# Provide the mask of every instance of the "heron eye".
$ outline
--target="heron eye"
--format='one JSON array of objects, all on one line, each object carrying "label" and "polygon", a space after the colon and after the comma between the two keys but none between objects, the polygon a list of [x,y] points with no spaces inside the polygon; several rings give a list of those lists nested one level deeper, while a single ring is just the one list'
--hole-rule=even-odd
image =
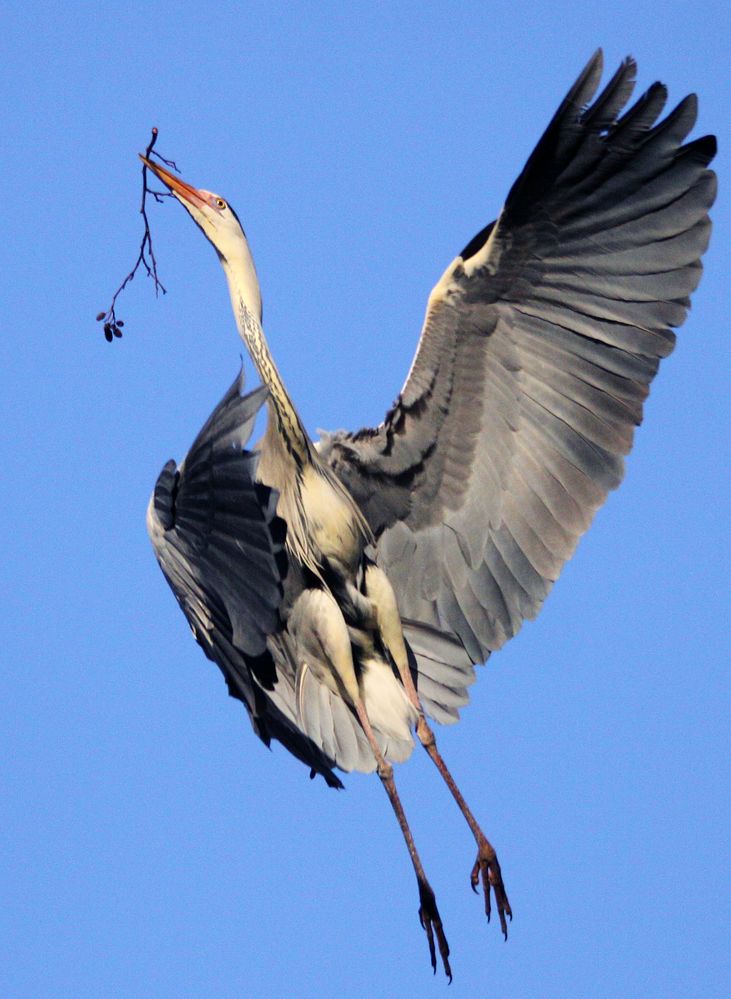
[{"label": "heron eye", "polygon": [[217,197],[216,202],[216,206],[220,209],[222,210],[226,208],[226,202],[222,199]]}]

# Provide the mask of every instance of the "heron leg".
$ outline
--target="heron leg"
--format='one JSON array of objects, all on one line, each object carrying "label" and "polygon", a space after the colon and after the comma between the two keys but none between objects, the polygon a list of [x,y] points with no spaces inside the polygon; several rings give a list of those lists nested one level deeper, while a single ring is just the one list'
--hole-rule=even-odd
[{"label": "heron leg", "polygon": [[512,919],[512,912],[504,885],[496,852],[482,831],[437,748],[435,736],[425,717],[424,711],[411,674],[395,594],[386,575],[378,566],[371,564],[366,571],[366,589],[373,602],[377,620],[383,640],[395,663],[408,698],[418,712],[417,735],[421,743],[441,774],[475,838],[478,848],[477,859],[472,869],[470,879],[473,890],[476,891],[481,880],[483,888],[486,915],[489,922],[491,915],[491,890],[494,894],[503,936],[507,939],[507,919]]},{"label": "heron leg", "polygon": [[394,781],[392,765],[386,761],[380,749],[362,701],[358,699],[355,704],[356,714],[377,761],[377,773],[387,793],[398,822],[408,850],[416,876],[419,890],[419,918],[428,940],[432,970],[436,973],[437,962],[436,957],[435,936],[445,973],[451,982],[452,976],[449,960],[449,948],[437,907],[435,895],[427,879]]},{"label": "heron leg", "polygon": [[503,935],[506,940],[508,935],[507,919],[512,920],[512,912],[503,881],[500,866],[496,852],[480,827],[437,748],[435,736],[421,709],[417,725],[417,736],[443,778],[469,826],[475,838],[478,848],[477,858],[471,872],[470,880],[473,891],[477,892],[481,880],[483,889],[485,910],[488,922],[491,916],[491,891],[493,892]]}]

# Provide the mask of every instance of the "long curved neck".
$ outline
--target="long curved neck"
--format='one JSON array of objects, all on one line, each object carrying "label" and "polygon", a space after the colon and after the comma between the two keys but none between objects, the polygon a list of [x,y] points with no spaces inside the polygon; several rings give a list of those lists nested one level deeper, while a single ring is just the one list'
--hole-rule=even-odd
[{"label": "long curved neck", "polygon": [[311,446],[305,430],[274,361],[265,338],[261,324],[262,308],[259,286],[252,258],[247,245],[246,252],[240,259],[233,261],[221,259],[228,281],[231,301],[239,332],[263,382],[269,390],[270,411],[277,424],[277,428],[288,450],[301,466],[311,459]]}]

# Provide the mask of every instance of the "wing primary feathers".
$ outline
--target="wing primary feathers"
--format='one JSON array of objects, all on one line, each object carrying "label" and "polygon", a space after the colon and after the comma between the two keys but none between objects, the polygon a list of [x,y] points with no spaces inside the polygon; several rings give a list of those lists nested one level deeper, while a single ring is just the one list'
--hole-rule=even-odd
[{"label": "wing primary feathers", "polygon": [[[601,91],[602,53],[597,50],[567,94],[510,190],[500,216],[469,241],[432,292],[422,333],[408,379],[383,424],[371,430],[325,435],[320,450],[362,505],[377,538],[377,559],[392,581],[403,617],[454,636],[477,664],[537,613],[560,569],[610,490],[619,484],[648,391],[661,359],[672,353],[676,329],[684,322],[710,235],[708,212],[716,196],[716,176],[707,168],[717,149],[713,135],[685,142],[697,116],[697,97],[688,95],[662,119],[668,89],[655,82],[626,110],[637,78],[635,60],[627,57]],[[431,702],[435,717],[445,716],[445,700]]]},{"label": "wing primary feathers", "polygon": [[[717,148],[713,135],[686,141],[697,119],[697,97],[687,96],[663,118],[668,89],[656,81],[629,107],[637,76],[636,62],[628,56],[600,91],[604,57],[598,49],[571,87],[508,193],[497,220],[481,228],[452,262],[431,293],[416,354],[402,390],[380,426],[323,435],[317,450],[355,498],[376,539],[375,561],[386,573],[397,596],[411,670],[427,712],[445,724],[457,720],[476,666],[534,617],[596,511],[620,481],[659,361],[671,353],[701,274],[701,258],[708,245],[716,179],[708,168]],[[332,768],[368,770],[376,763],[350,708],[292,650],[286,624],[293,602],[307,584],[285,547],[287,526],[277,514],[278,492],[256,480],[260,453],[245,447],[268,391],[262,387],[244,396],[242,372],[201,429],[182,463],[166,462],[148,505],[148,528],[160,566],[206,655],[220,666],[232,695],[243,701],[257,735],[268,745],[273,737],[333,787],[342,787]],[[413,744],[396,729],[377,736],[395,761],[405,757]],[[392,676],[386,662],[361,660],[361,678],[376,685]]]},{"label": "wing primary feathers", "polygon": [[241,372],[202,428],[181,464],[169,460],[158,477],[148,509],[148,529],[159,564],[201,647],[223,672],[230,694],[244,703],[256,734],[268,745],[273,737],[335,789],[343,785],[333,772],[334,761],[300,730],[293,715],[286,710],[287,698],[278,696],[277,689],[286,685],[266,640],[280,627],[280,610],[289,564],[285,549],[286,525],[276,514],[277,492],[255,480],[259,454],[245,449],[257,415],[268,394],[263,386],[243,396],[243,376]]}]

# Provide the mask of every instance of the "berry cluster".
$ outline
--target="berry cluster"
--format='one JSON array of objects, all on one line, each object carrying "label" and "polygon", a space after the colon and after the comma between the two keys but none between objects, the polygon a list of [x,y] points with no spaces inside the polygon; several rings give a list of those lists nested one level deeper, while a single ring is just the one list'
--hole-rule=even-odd
[{"label": "berry cluster", "polygon": [[122,328],[124,325],[124,320],[117,320],[113,312],[109,313],[102,311],[95,317],[98,322],[106,320],[103,327],[105,338],[108,342],[112,342],[113,338],[122,338]]},{"label": "berry cluster", "polygon": [[[105,339],[110,343],[116,338],[121,338],[124,321],[116,319],[115,306],[117,298],[133,278],[140,267],[153,280],[156,294],[160,293],[165,294],[166,290],[158,276],[146,206],[147,194],[151,195],[158,203],[164,198],[173,196],[168,192],[155,190],[148,186],[147,177],[147,165],[142,166],[142,194],[140,210],[144,223],[144,232],[137,259],[132,269],[127,275],[114,294],[109,309],[97,314],[96,321],[105,323],[103,327]],[[153,127],[151,138],[145,152],[145,158],[149,160],[150,156],[154,156],[169,167],[177,172],[178,168],[174,161],[165,158],[153,151],[158,135],[158,129]]]}]

